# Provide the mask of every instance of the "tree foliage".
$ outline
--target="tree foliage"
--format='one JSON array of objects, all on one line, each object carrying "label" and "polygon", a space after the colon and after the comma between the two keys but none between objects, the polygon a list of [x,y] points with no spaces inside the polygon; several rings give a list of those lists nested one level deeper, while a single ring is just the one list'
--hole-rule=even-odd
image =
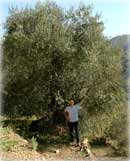
[{"label": "tree foliage", "polygon": [[103,123],[102,120],[106,122],[105,127],[102,127],[102,132],[100,133],[97,127],[96,134],[103,135],[106,130],[110,125],[115,117],[115,113],[122,110],[123,112],[126,107],[125,101],[126,97],[124,89],[124,81],[122,75],[122,64],[121,66],[122,56],[119,50],[112,48],[108,40],[104,37],[103,32],[104,27],[99,15],[92,16],[92,7],[81,4],[76,10],[72,8],[66,11],[59,7],[56,3],[51,2],[47,2],[42,4],[37,4],[34,9],[27,8],[21,9],[14,8],[10,10],[10,14],[6,22],[5,27],[6,31],[3,45],[4,49],[3,62],[4,83],[3,93],[4,103],[3,113],[17,116],[26,115],[28,116],[34,114],[41,115],[45,112],[54,112],[59,109],[62,111],[69,97],[73,97],[76,101],[77,104],[82,102],[83,110],[81,113],[81,118],[82,131],[88,131],[85,128],[93,129],[89,126],[95,125],[94,120],[98,115],[98,122]]}]

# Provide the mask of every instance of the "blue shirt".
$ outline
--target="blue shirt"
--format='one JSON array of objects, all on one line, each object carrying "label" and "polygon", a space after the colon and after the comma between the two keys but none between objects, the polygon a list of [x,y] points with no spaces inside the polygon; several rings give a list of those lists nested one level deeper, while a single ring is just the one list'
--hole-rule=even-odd
[{"label": "blue shirt", "polygon": [[80,106],[78,105],[74,105],[72,106],[68,106],[65,108],[65,112],[66,110],[69,114],[70,122],[74,122],[78,121],[78,112],[80,108]]}]

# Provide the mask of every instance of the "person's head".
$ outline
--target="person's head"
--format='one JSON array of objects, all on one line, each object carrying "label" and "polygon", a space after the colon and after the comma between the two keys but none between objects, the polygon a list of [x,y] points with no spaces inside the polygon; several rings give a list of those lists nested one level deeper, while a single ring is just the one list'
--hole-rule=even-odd
[{"label": "person's head", "polygon": [[69,105],[72,106],[74,105],[74,99],[71,98],[69,101]]}]

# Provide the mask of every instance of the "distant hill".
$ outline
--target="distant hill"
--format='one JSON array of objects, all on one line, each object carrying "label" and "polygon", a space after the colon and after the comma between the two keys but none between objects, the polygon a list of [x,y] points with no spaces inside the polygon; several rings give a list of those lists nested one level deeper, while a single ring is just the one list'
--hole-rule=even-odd
[{"label": "distant hill", "polygon": [[124,53],[123,58],[123,62],[122,60],[123,64],[123,69],[124,77],[126,80],[130,79],[130,74],[129,70],[130,62],[129,54],[128,54],[130,51],[130,35],[119,35],[121,36],[117,36],[111,39],[111,43],[113,47],[119,48],[123,50],[123,55]]},{"label": "distant hill", "polygon": [[124,52],[129,52],[130,50],[130,35],[118,35],[120,36],[113,37],[111,40],[112,46],[114,47],[123,49]]}]

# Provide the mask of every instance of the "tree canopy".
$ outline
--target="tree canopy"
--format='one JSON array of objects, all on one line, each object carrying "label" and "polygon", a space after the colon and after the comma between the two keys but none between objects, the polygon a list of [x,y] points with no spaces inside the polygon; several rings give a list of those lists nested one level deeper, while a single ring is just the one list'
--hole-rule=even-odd
[{"label": "tree canopy", "polygon": [[[126,96],[124,89],[124,81],[122,75],[122,55],[120,51],[111,47],[109,40],[103,35],[103,31],[104,27],[99,15],[92,15],[92,7],[82,4],[76,9],[71,8],[66,11],[53,2],[46,2],[45,4],[37,3],[34,9],[28,8],[29,7],[23,9],[13,8],[10,10],[10,14],[6,22],[5,27],[6,31],[4,37],[3,47],[4,52],[3,59],[3,71],[4,77],[3,86],[4,84],[3,93],[3,113],[8,115],[21,116],[25,115],[29,116],[34,114],[42,116],[44,112],[54,112],[57,110],[62,110],[67,104],[68,98],[73,97],[78,104],[82,102],[83,110],[81,119],[88,128],[89,117],[96,118],[96,115],[103,116],[99,118],[103,124],[102,119],[103,121],[104,115],[109,117],[105,119],[106,123],[103,132],[105,132],[107,126],[112,123],[112,117],[115,118],[117,112],[121,114],[124,109]],[[110,122],[106,122],[108,118]]]}]

